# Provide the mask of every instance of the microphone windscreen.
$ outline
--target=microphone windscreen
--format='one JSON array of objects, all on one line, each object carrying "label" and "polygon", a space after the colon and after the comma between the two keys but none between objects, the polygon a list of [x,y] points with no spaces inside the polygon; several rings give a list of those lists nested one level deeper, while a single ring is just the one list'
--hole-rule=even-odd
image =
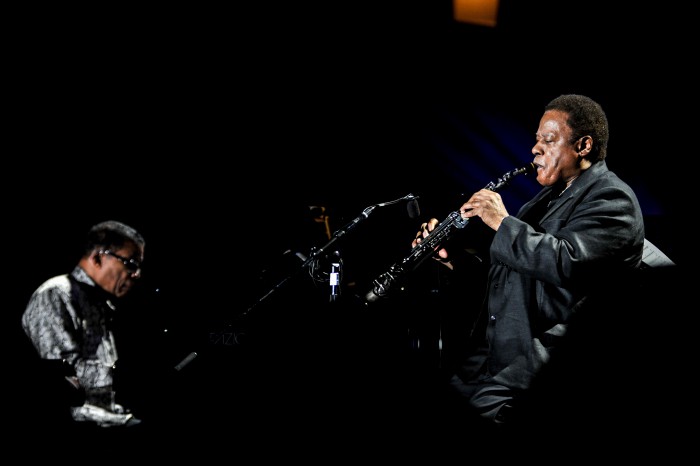
[{"label": "microphone windscreen", "polygon": [[420,208],[417,199],[412,199],[412,200],[408,202],[407,207],[409,218],[413,219],[417,219],[420,215]]}]

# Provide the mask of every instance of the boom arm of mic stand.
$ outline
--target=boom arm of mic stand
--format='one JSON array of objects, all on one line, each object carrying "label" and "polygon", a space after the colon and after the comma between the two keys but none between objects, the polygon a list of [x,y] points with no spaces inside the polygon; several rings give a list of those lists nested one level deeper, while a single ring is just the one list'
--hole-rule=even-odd
[{"label": "boom arm of mic stand", "polygon": [[341,228],[336,231],[331,239],[327,244],[313,252],[305,262],[302,267],[306,266],[313,262],[317,257],[323,254],[327,251],[340,239],[355,228],[361,222],[369,217],[369,216],[377,206],[373,205],[363,210],[362,214]]}]

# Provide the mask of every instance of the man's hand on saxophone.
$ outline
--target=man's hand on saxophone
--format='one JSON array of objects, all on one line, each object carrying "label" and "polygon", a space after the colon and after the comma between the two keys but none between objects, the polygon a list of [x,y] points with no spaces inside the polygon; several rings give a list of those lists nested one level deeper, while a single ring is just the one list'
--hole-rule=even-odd
[{"label": "man's hand on saxophone", "polygon": [[[420,229],[412,242],[412,247],[414,248],[420,244],[435,228],[440,221],[436,218],[431,218],[429,221],[422,223]],[[433,259],[437,260],[445,265],[452,270],[452,265],[449,260],[449,255],[447,251],[444,247],[438,247],[434,256]]]}]

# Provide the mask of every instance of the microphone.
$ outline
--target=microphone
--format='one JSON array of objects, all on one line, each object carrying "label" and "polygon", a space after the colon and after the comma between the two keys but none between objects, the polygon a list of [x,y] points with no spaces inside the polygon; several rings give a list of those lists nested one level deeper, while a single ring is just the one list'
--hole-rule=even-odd
[{"label": "microphone", "polygon": [[419,196],[414,196],[416,197],[411,198],[407,204],[407,209],[408,215],[410,219],[417,219],[420,215],[420,209],[419,204],[417,200]]}]

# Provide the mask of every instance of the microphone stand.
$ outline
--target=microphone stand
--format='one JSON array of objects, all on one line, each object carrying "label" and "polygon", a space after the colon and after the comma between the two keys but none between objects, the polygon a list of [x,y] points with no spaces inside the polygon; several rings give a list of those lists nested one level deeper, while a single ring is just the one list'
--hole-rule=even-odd
[{"label": "microphone stand", "polygon": [[310,254],[299,268],[295,272],[291,273],[275,285],[239,316],[244,318],[253,310],[277,291],[283,287],[288,281],[315,262],[319,258],[324,255],[339,241],[345,236],[352,231],[361,223],[368,218],[371,213],[377,208],[392,205],[404,201],[413,201],[419,198],[411,193],[401,198],[391,201],[373,205],[364,209],[360,215],[344,226],[334,232],[329,242],[319,248],[313,248]]}]

